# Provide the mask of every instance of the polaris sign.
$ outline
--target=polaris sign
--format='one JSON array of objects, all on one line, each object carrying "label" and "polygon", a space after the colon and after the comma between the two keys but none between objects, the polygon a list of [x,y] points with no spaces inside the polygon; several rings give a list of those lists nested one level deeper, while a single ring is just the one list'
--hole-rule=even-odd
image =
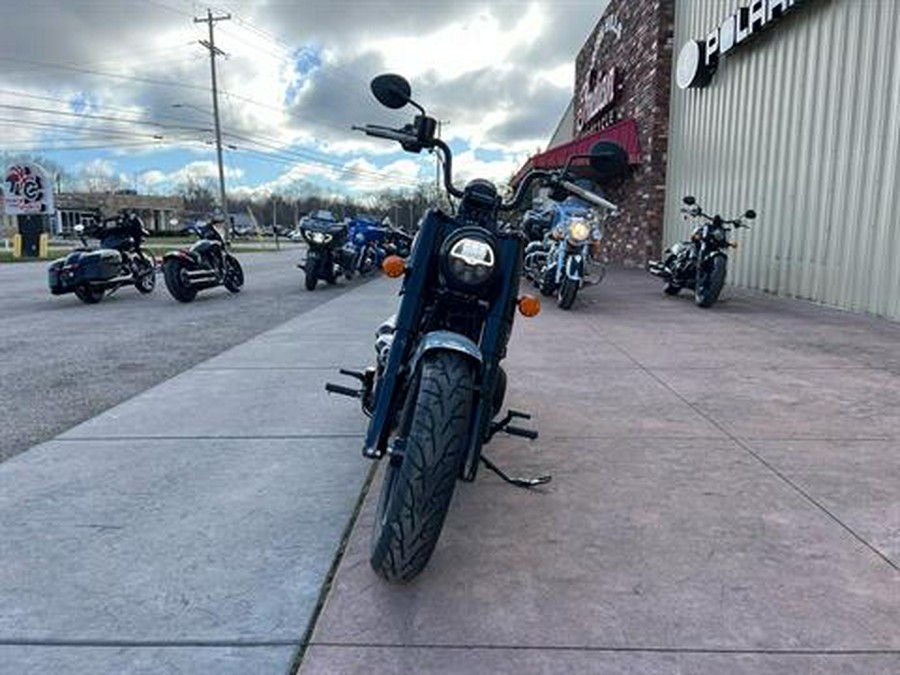
[{"label": "polaris sign", "polygon": [[802,4],[804,0],[755,0],[747,6],[740,7],[702,40],[691,40],[684,45],[679,55],[676,68],[676,82],[680,89],[706,87],[718,67],[719,59],[747,41],[780,19],[797,6]]}]

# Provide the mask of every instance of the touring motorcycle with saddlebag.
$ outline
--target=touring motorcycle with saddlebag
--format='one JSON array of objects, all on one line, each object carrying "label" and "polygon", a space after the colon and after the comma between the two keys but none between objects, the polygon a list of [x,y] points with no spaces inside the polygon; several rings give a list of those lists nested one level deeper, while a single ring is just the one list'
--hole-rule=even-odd
[{"label": "touring motorcycle with saddlebag", "polygon": [[[133,285],[141,294],[150,294],[155,287],[156,267],[154,255],[142,247],[143,238],[149,235],[138,215],[134,211],[122,210],[117,217],[103,218],[98,214],[96,220],[86,227],[82,224],[76,225],[75,230],[82,242],[82,247],[74,250],[65,257],[52,262],[48,269],[48,281],[50,290],[53,295],[73,293],[84,303],[93,304],[100,302],[107,293],[111,293],[123,286]],[[100,249],[90,248],[86,236],[100,239]]]}]

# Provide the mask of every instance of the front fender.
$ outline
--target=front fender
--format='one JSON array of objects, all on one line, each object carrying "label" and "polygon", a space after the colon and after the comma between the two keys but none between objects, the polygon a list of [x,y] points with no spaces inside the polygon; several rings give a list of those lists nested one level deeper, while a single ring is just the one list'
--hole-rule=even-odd
[{"label": "front fender", "polygon": [[584,262],[584,255],[581,253],[573,253],[568,255],[567,253],[565,265],[565,273],[568,278],[579,283],[583,278]]},{"label": "front fender", "polygon": [[480,366],[483,359],[480,348],[470,339],[453,331],[440,330],[427,333],[420,341],[409,364],[409,372],[414,373],[420,360],[426,353],[437,350],[455,351],[468,357]]}]

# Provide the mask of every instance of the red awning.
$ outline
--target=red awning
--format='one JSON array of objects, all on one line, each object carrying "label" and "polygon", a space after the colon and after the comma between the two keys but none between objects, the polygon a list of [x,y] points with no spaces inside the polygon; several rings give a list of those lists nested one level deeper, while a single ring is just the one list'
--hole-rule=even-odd
[{"label": "red awning", "polygon": [[627,151],[630,164],[639,164],[641,160],[640,147],[636,120],[632,119],[626,119],[600,130],[547,150],[530,158],[517,173],[513,181],[516,185],[530,169],[539,168],[548,169],[563,167],[570,156],[581,154],[588,154],[595,143],[601,140],[615,141]]}]

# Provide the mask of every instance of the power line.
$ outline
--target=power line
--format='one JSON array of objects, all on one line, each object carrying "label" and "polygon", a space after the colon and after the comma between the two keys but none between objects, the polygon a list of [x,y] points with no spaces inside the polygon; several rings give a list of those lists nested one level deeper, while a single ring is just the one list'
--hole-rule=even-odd
[{"label": "power line", "polygon": [[138,76],[132,76],[99,71],[92,69],[78,67],[37,61],[15,57],[4,56],[0,56],[0,61],[29,64],[40,67],[81,73],[95,76],[106,77],[128,81],[134,81],[154,85],[203,91],[207,89],[201,86],[188,84],[183,82],[160,80]]},{"label": "power line", "polygon": [[213,129],[193,126],[177,125],[145,120],[132,119],[119,117],[45,109],[0,103],[0,108],[2,108],[49,115],[72,117],[79,119],[92,119],[121,123],[145,125],[168,129],[211,132]]}]

